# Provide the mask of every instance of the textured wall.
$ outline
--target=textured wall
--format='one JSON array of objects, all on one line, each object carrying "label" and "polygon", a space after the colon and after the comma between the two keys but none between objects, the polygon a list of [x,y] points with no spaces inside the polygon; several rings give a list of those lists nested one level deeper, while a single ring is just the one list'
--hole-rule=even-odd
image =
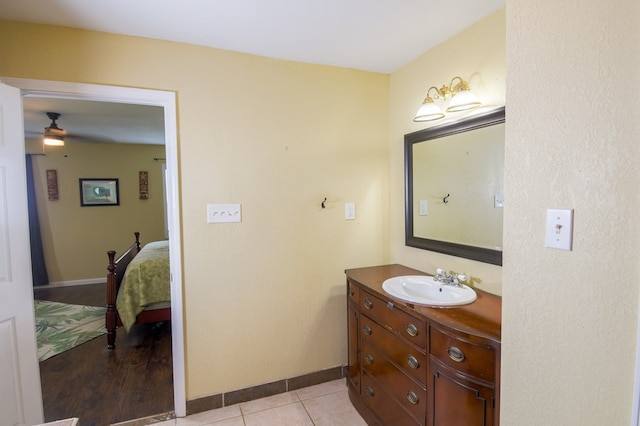
[{"label": "textured wall", "polygon": [[[640,132],[639,77],[639,3],[635,1],[577,3],[545,1],[508,3],[507,7],[507,123],[506,168],[505,249],[503,294],[502,425],[630,425],[638,310],[640,231],[637,218],[640,205],[638,183],[640,177],[638,136]],[[545,211],[549,208],[575,208],[573,252],[544,248]]]}]

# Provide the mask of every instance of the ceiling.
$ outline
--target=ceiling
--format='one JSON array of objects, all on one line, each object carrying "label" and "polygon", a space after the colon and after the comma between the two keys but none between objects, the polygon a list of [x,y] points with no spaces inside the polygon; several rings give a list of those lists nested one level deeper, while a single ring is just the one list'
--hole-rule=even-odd
[{"label": "ceiling", "polygon": [[[504,6],[506,0],[317,0],[116,0],[102,1],[68,0],[1,0],[0,5],[0,19],[56,25],[194,44],[276,58],[384,73],[391,73],[412,61],[426,51]],[[50,111],[62,113],[57,125],[70,133],[85,134],[99,140],[117,139],[113,124],[139,116],[131,110],[121,113],[113,105],[73,106],[71,100],[63,106],[60,100],[31,100],[25,100],[25,131],[30,132],[46,127],[49,122],[45,112]],[[96,134],[75,120],[92,115],[94,123],[109,132]],[[153,107],[132,106],[133,110]]]},{"label": "ceiling", "polygon": [[25,132],[25,139],[38,139],[43,137],[44,128],[52,124],[45,112],[56,112],[61,114],[56,122],[57,126],[66,132],[65,140],[84,142],[115,143],[164,144],[164,112],[162,107],[104,102],[36,97],[24,96],[23,100]]}]

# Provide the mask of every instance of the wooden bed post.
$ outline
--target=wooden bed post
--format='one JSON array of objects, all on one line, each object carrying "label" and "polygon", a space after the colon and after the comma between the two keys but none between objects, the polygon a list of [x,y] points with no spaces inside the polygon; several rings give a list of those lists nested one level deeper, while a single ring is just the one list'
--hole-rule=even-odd
[{"label": "wooden bed post", "polygon": [[[140,232],[134,232],[135,236],[135,242],[129,247],[125,251],[117,260],[115,257],[117,252],[113,250],[107,251],[109,262],[107,269],[107,307],[105,317],[105,326],[107,333],[107,349],[115,349],[117,327],[123,325],[117,309],[117,305],[118,293],[125,274],[129,265],[141,251]],[[154,322],[167,321],[171,320],[171,307],[162,307],[142,311],[136,317],[135,324],[141,324]],[[167,255],[167,268],[169,260]]]},{"label": "wooden bed post", "polygon": [[[109,260],[107,279],[107,309],[105,319],[105,327],[107,331],[107,348],[112,349],[115,347],[115,342],[117,322],[116,302],[117,288],[115,257],[116,252],[113,250],[107,252]],[[136,239],[139,247],[139,233],[136,233]]]}]

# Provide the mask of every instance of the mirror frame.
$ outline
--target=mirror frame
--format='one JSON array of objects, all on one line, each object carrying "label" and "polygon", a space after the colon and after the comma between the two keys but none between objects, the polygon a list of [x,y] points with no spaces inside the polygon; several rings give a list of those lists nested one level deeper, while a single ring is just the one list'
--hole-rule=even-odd
[{"label": "mirror frame", "polygon": [[500,107],[485,114],[474,116],[454,122],[436,126],[406,134],[404,138],[405,160],[405,242],[406,246],[423,249],[501,266],[502,262],[502,251],[450,242],[424,238],[414,235],[413,194],[413,145],[422,142],[498,124],[505,122],[505,107]]}]

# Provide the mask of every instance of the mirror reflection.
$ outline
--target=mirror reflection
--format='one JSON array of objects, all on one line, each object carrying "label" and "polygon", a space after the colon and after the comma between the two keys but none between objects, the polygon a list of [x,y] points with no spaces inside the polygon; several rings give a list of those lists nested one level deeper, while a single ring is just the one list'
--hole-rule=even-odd
[{"label": "mirror reflection", "polygon": [[504,107],[491,112],[458,122],[430,128],[405,135],[406,203],[406,245],[495,264],[502,265],[502,245],[504,162]]}]

